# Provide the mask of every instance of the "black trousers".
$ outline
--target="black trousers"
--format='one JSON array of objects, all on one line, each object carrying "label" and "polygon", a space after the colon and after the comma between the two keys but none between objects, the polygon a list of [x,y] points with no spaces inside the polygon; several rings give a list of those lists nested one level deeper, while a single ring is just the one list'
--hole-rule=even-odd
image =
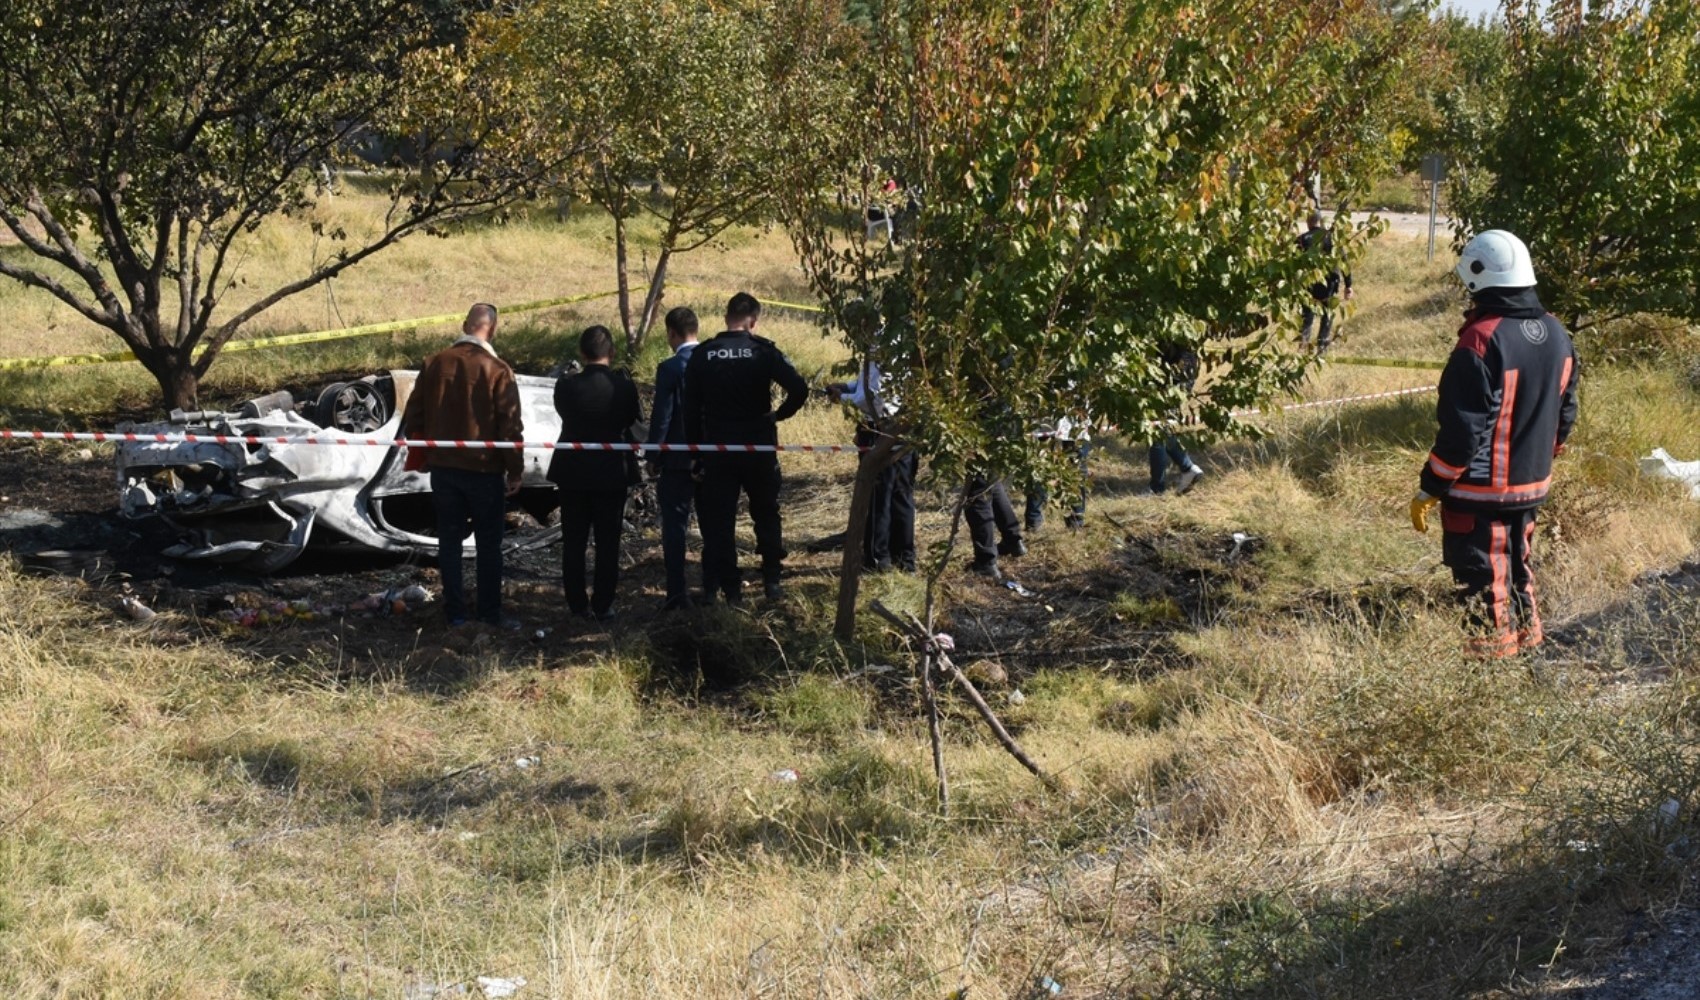
[{"label": "black trousers", "polygon": [[[910,570],[916,567],[914,485],[918,469],[918,456],[912,451],[906,451],[902,457],[882,470],[875,482],[873,499],[863,539],[863,560],[866,568],[884,570],[895,566]],[[871,447],[879,440],[876,432],[859,430],[856,437],[857,447]]]},{"label": "black trousers", "polygon": [[765,582],[776,583],[780,580],[785,552],[779,500],[782,478],[777,455],[757,452],[753,454],[710,454],[703,458],[704,477],[698,497],[698,517],[703,539],[704,590],[708,596],[721,592],[730,602],[741,598],[741,582],[737,560],[735,526],[740,494],[747,496]]},{"label": "black trousers", "polygon": [[1309,305],[1302,307],[1301,318],[1301,342],[1306,348],[1310,345],[1312,327],[1320,313],[1320,324],[1317,344],[1319,353],[1325,353],[1331,344],[1333,332],[1333,320],[1332,309],[1326,304],[1318,303],[1314,309]]},{"label": "black trousers", "polygon": [[476,545],[476,607],[478,620],[493,624],[501,621],[503,561],[502,546],[505,505],[505,476],[501,473],[484,473],[455,469],[434,469],[429,472],[438,530],[438,561],[443,587],[445,616],[453,623],[467,619],[464,589],[463,541],[471,534]]},{"label": "black trousers", "polygon": [[657,485],[657,498],[660,509],[662,542],[666,581],[666,602],[669,607],[683,606],[687,600],[686,564],[689,521],[697,501],[698,488],[688,468],[663,468],[660,472]]},{"label": "black trousers", "polygon": [[[582,614],[588,610],[600,614],[612,609],[618,582],[622,525],[627,496],[625,489],[617,490],[560,490],[562,535],[562,573],[564,592],[569,609],[576,614]],[[593,534],[596,548],[593,590],[587,598],[585,585],[586,547]]]},{"label": "black trousers", "polygon": [[1482,512],[1449,510],[1442,507],[1443,557],[1458,587],[1458,595],[1465,608],[1466,623],[1477,636],[1478,652],[1505,657],[1540,644],[1544,636],[1536,602],[1531,553],[1536,524],[1535,510]]},{"label": "black trousers", "polygon": [[1003,479],[988,483],[983,477],[970,480],[967,489],[965,515],[973,548],[974,561],[978,566],[995,562],[998,554],[998,543],[1000,539],[1007,541],[1022,538],[1022,523],[1012,504]]}]

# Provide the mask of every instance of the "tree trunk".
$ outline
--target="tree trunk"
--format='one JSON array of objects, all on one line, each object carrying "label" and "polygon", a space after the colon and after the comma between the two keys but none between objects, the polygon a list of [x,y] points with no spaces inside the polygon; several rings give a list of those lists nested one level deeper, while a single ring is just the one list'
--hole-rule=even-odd
[{"label": "tree trunk", "polygon": [[198,408],[198,380],[192,359],[172,350],[150,350],[137,353],[138,360],[155,379],[161,390],[162,401],[166,410],[182,409],[189,412]]},{"label": "tree trunk", "polygon": [[657,312],[663,295],[667,272],[673,250],[670,245],[662,245],[654,272],[651,278],[638,325],[635,342],[628,342],[628,360],[635,360],[655,322]]},{"label": "tree trunk", "polygon": [[614,215],[615,232],[618,305],[623,334],[626,340],[628,356],[631,356],[634,336],[628,268],[628,251],[625,218],[617,211]]},{"label": "tree trunk", "polygon": [[878,476],[898,457],[899,442],[894,438],[883,436],[871,450],[862,454],[855,479],[843,551],[834,634],[841,643],[848,643],[854,640],[857,603],[862,566],[862,545],[871,509],[874,490]]}]

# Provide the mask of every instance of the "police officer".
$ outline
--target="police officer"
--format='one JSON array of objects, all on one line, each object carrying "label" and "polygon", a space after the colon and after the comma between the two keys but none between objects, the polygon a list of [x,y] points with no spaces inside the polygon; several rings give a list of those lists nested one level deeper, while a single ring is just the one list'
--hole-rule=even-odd
[{"label": "police officer", "polygon": [[1439,382],[1439,430],[1409,511],[1414,529],[1426,533],[1429,513],[1440,504],[1445,564],[1451,569],[1473,631],[1470,651],[1485,658],[1509,657],[1534,648],[1543,640],[1530,559],[1537,509],[1547,498],[1555,456],[1562,450],[1576,420],[1578,367],[1572,341],[1561,323],[1544,309],[1535,292],[1536,278],[1526,246],[1512,233],[1494,230],[1475,235],[1464,247],[1457,270],[1474,303]]},{"label": "police officer", "polygon": [[[796,414],[807,400],[808,384],[772,342],[753,334],[762,309],[756,298],[742,291],[731,298],[726,308],[726,331],[700,346],[690,357],[685,371],[684,406],[686,440],[691,444],[776,446],[776,424]],[[741,586],[735,544],[735,524],[740,491],[747,496],[762,566],[765,596],[777,600],[785,551],[779,502],[781,471],[776,452],[708,452],[700,458],[702,481],[698,511],[703,538],[703,569],[706,600],[721,592],[730,604],[741,601]],[[777,410],[773,409],[772,390],[778,384],[785,396]]]}]

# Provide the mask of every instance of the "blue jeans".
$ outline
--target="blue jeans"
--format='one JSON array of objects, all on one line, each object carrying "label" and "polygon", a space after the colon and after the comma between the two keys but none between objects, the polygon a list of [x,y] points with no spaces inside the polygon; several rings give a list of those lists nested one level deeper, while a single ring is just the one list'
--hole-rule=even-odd
[{"label": "blue jeans", "polygon": [[488,623],[500,623],[502,604],[502,544],[505,508],[505,476],[501,473],[483,473],[454,469],[431,469],[430,476],[433,501],[437,515],[438,561],[443,586],[445,615],[451,622],[467,618],[463,584],[463,541],[471,534],[476,547],[477,618]]},{"label": "blue jeans", "polygon": [[1193,465],[1187,452],[1174,435],[1170,433],[1161,444],[1151,444],[1148,455],[1150,471],[1150,484],[1152,493],[1162,493],[1165,488],[1165,478],[1171,461],[1185,471]]}]

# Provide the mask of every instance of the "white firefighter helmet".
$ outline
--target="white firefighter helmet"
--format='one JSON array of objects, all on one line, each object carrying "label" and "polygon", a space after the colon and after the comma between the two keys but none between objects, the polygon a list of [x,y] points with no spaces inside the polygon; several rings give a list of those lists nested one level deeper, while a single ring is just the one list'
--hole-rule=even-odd
[{"label": "white firefighter helmet", "polygon": [[1528,249],[1516,235],[1502,230],[1489,230],[1476,235],[1463,247],[1456,272],[1471,294],[1490,288],[1523,288],[1535,286],[1537,282]]}]

